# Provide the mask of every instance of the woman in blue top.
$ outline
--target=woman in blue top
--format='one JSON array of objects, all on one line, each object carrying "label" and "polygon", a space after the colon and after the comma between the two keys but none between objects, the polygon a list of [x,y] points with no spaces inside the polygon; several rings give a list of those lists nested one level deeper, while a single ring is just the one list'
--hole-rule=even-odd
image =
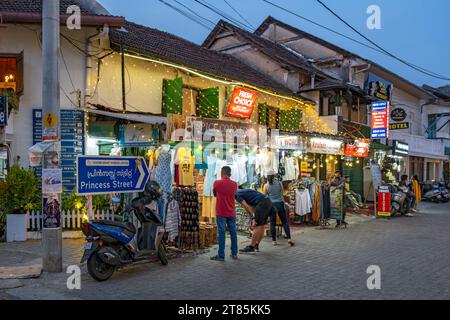
[{"label": "woman in blue top", "polygon": [[276,217],[278,213],[278,215],[281,221],[289,244],[293,247],[294,243],[291,239],[290,228],[288,223],[287,216],[285,208],[283,195],[284,191],[282,183],[277,179],[275,177],[275,172],[268,172],[268,182],[264,185],[263,190],[264,194],[268,195],[269,198],[273,204],[277,211],[270,216],[270,228],[272,240],[272,244],[275,246],[277,245],[276,224]]}]

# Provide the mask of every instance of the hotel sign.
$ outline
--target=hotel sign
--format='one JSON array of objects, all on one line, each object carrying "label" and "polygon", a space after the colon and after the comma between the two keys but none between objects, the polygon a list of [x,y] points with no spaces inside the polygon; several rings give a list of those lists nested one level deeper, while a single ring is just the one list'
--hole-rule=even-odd
[{"label": "hotel sign", "polygon": [[389,114],[389,101],[378,101],[372,103],[371,107],[372,111],[371,124],[371,138],[374,139],[389,138],[389,128],[388,124]]}]

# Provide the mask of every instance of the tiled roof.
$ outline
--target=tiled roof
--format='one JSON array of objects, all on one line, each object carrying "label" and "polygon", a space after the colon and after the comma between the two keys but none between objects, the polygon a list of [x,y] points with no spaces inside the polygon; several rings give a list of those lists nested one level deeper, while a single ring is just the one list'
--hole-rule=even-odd
[{"label": "tiled roof", "polygon": [[330,78],[330,76],[325,74],[324,72],[311,63],[304,57],[290,49],[280,44],[273,42],[258,35],[247,31],[225,21],[221,20],[203,43],[203,46],[208,47],[213,43],[215,36],[223,30],[228,30],[234,33],[239,37],[243,38],[245,41],[249,42],[267,55],[281,63],[292,67],[299,68],[309,73],[318,75],[324,78]]},{"label": "tiled roof", "polygon": [[[0,0],[0,12],[30,13],[42,14],[42,0]],[[77,5],[80,7],[82,15],[100,15],[81,5],[79,1],[75,0],[60,0],[60,14],[67,14],[67,8],[72,5]]]},{"label": "tiled roof", "polygon": [[171,34],[155,29],[147,27],[130,22],[126,22],[122,30],[110,30],[110,38],[112,46],[119,49],[122,44],[125,51],[139,54],[157,59],[163,61],[175,63],[218,78],[237,81],[245,83],[261,88],[266,89],[286,95],[299,97],[286,87],[272,80],[266,76],[235,58],[229,55],[223,54],[213,51]]}]

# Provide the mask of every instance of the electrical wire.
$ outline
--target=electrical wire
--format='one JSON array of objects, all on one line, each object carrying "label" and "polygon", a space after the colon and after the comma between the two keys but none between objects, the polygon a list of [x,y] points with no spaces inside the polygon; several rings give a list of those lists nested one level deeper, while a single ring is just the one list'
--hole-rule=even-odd
[{"label": "electrical wire", "polygon": [[246,22],[248,26],[249,26],[253,29],[256,29],[244,16],[240,14],[238,10],[233,7],[227,0],[224,0],[224,1],[238,16]]},{"label": "electrical wire", "polygon": [[236,20],[235,19],[216,7],[214,5],[210,4],[204,0],[203,1],[197,0],[192,0],[213,12],[225,19],[246,30],[247,31],[253,31],[249,27],[242,23]]},{"label": "electrical wire", "polygon": [[450,80],[450,78],[438,74],[434,72],[421,67],[415,65],[405,60],[398,57],[385,49],[370,39],[360,32],[346,21],[320,0],[315,0],[320,4],[328,11],[343,23],[351,29],[360,36],[386,54],[411,68],[424,74],[438,79],[445,80]]},{"label": "electrical wire", "polygon": [[211,29],[211,28],[202,22],[200,21],[194,16],[182,10],[163,0],[157,0],[159,1],[177,12],[185,17],[198,24],[206,29],[210,31]]},{"label": "electrical wire", "polygon": [[177,0],[172,0],[175,2],[185,8],[190,12],[199,18],[212,25],[211,30],[217,24],[211,20],[204,17],[198,14],[198,13],[191,9],[189,7]]}]

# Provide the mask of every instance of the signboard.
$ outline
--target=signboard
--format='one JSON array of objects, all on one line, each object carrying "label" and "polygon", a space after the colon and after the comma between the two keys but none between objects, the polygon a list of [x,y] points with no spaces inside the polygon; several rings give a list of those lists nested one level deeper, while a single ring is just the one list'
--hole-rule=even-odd
[{"label": "signboard", "polygon": [[389,118],[389,101],[379,101],[377,102],[373,102],[371,106],[372,106],[371,129],[371,138],[373,139],[388,138],[389,136],[388,118]]},{"label": "signboard", "polygon": [[406,111],[402,108],[396,108],[392,110],[390,116],[391,114],[391,119],[396,122],[400,122],[405,120],[407,116],[407,115]]},{"label": "signboard", "polygon": [[143,157],[124,157],[90,156],[77,156],[77,195],[91,195],[117,193],[126,193],[139,192],[143,191],[149,178],[149,171]]},{"label": "signboard", "polygon": [[388,186],[379,186],[377,194],[377,216],[381,216],[388,217],[391,215],[391,194]]},{"label": "signboard", "polygon": [[409,122],[403,122],[399,123],[393,123],[389,124],[389,129],[392,130],[396,130],[409,129]]},{"label": "signboard", "polygon": [[297,150],[305,150],[306,147],[303,138],[298,136],[276,136],[276,143],[275,147],[288,150],[288,149]]},{"label": "signboard", "polygon": [[[121,147],[147,147],[151,145],[154,140],[154,136],[153,127],[151,124],[129,124],[127,125],[121,125],[119,129],[119,143]],[[157,132],[156,133],[157,143],[159,140],[159,129],[156,128]]]},{"label": "signboard", "polygon": [[227,115],[234,117],[247,119],[251,117],[257,97],[257,92],[252,90],[241,88],[235,88],[228,107]]},{"label": "signboard", "polygon": [[5,96],[0,96],[0,127],[3,127],[7,126],[8,116],[8,112],[7,97]]},{"label": "signboard", "polygon": [[344,206],[344,196],[343,187],[330,186],[330,191],[330,217],[339,221],[343,220],[343,214],[345,209]]},{"label": "signboard", "polygon": [[[77,155],[84,155],[85,128],[85,114],[83,111],[70,109],[64,109],[60,111],[61,152],[61,161],[63,180],[62,180],[65,191],[69,193],[75,188],[75,177],[76,159]],[[42,141],[42,109],[33,109],[33,145],[34,145]],[[42,172],[40,165],[36,164],[36,172],[38,176],[41,176]]]},{"label": "signboard", "polygon": [[312,153],[333,154],[342,154],[343,150],[343,141],[323,138],[311,138],[310,141],[309,147],[309,151]]},{"label": "signboard", "polygon": [[42,187],[42,191],[44,194],[49,193],[62,193],[62,170],[58,168],[52,168],[48,169],[43,169],[42,172],[42,178],[43,182]]},{"label": "signboard", "polygon": [[364,90],[367,95],[383,100],[387,101],[391,100],[393,88],[393,84],[380,77],[374,74],[369,72],[365,82]]},{"label": "signboard", "polygon": [[348,157],[365,158],[368,156],[369,152],[370,140],[366,139],[359,139],[355,140],[354,144],[346,144],[345,149],[344,155]]},{"label": "signboard", "polygon": [[397,140],[394,140],[393,143],[393,155],[406,156],[410,155],[409,154],[409,146],[407,143],[403,143]]}]

